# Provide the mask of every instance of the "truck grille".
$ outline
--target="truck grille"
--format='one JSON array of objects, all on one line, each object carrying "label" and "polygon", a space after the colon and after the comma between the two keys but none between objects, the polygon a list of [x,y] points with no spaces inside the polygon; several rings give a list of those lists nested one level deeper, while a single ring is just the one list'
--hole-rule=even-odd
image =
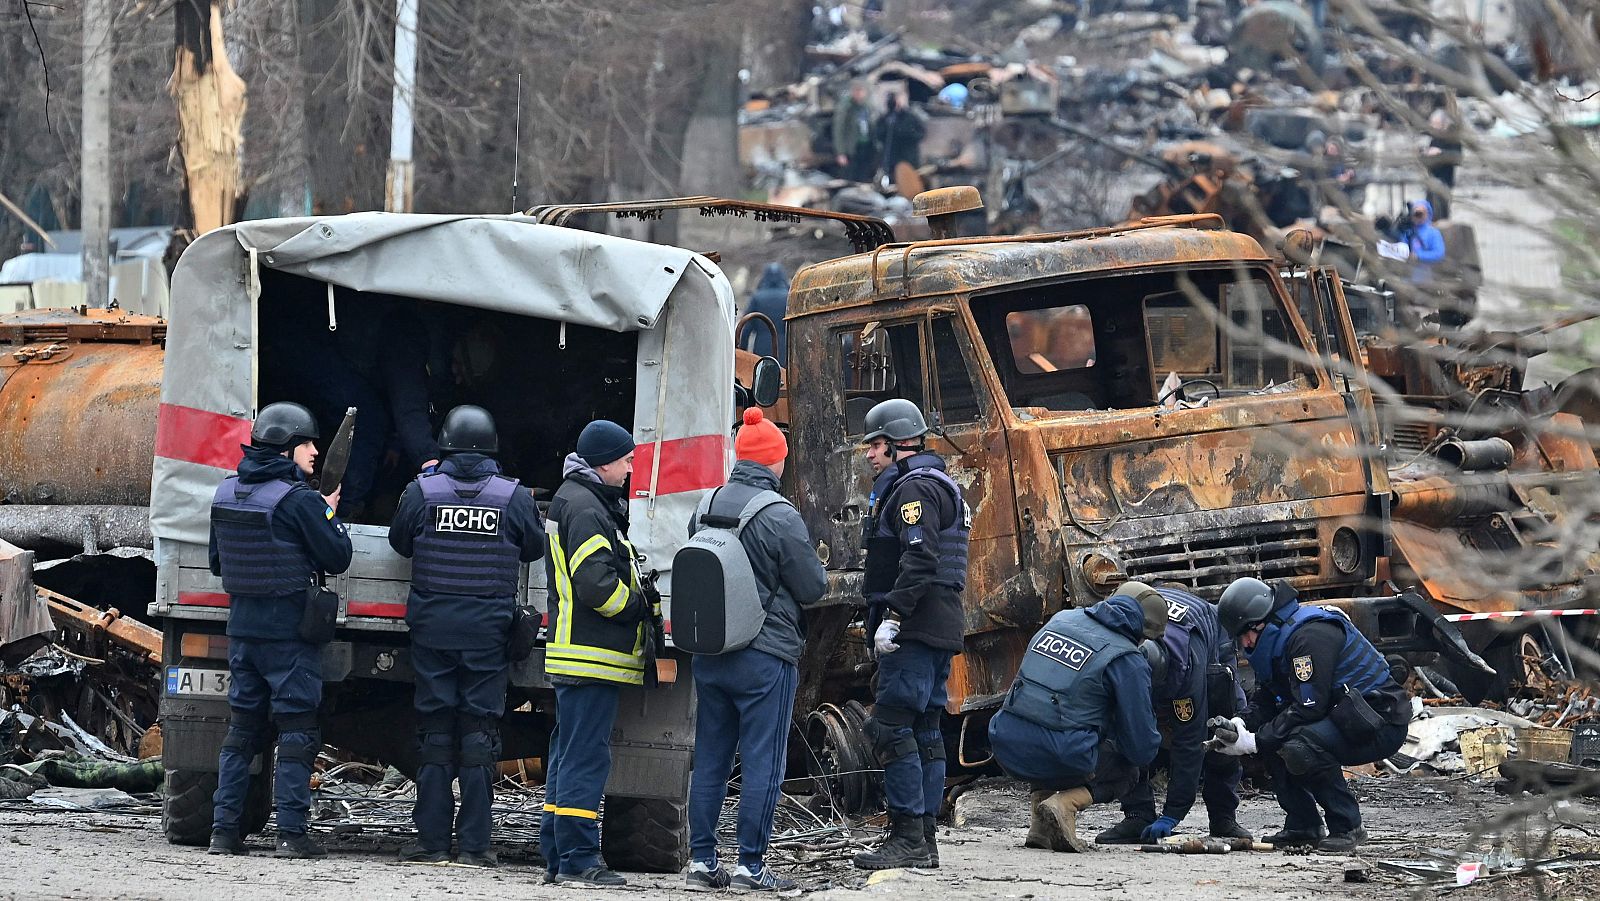
[{"label": "truck grille", "polygon": [[1121,544],[1121,557],[1129,578],[1153,584],[1165,581],[1180,583],[1196,594],[1213,600],[1233,579],[1248,576],[1264,579],[1281,578],[1318,573],[1321,553],[1315,523],[1291,522],[1197,532],[1187,536],[1165,536]]}]

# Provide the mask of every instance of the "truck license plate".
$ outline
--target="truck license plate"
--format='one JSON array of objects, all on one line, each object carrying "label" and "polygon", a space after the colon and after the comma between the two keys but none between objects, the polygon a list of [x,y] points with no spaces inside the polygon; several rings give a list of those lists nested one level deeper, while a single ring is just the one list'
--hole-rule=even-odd
[{"label": "truck license plate", "polygon": [[213,670],[188,667],[168,666],[166,672],[166,695],[173,696],[227,697],[230,683],[230,673],[225,670]]}]

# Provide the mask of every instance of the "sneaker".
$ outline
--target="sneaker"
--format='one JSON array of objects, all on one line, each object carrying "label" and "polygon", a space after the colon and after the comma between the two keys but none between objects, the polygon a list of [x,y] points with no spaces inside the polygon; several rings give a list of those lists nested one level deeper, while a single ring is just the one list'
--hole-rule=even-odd
[{"label": "sneaker", "polygon": [[552,871],[546,870],[543,876],[542,883],[548,885],[556,883],[557,879],[557,873]]},{"label": "sneaker", "polygon": [[753,873],[747,867],[740,865],[735,870],[731,880],[731,888],[737,892],[750,892],[754,891],[771,892],[784,892],[798,890],[798,885],[795,881],[778,875],[769,868],[763,866]]},{"label": "sneaker", "polygon": [[449,862],[449,855],[447,850],[431,850],[424,848],[419,842],[413,841],[402,846],[398,853],[398,860],[402,863],[434,865],[442,865]]},{"label": "sneaker", "polygon": [[482,852],[471,852],[463,851],[458,854],[455,862],[457,866],[475,868],[494,869],[498,867],[497,853],[492,850],[487,850]]},{"label": "sneaker", "polygon": [[241,837],[237,831],[223,830],[216,830],[212,834],[207,853],[215,855],[233,855],[244,856],[249,854],[249,850],[245,845]]},{"label": "sneaker", "polygon": [[614,871],[602,865],[597,865],[575,874],[561,873],[556,876],[556,884],[573,887],[606,888],[622,887],[627,885],[626,879]]},{"label": "sneaker", "polygon": [[303,833],[280,833],[274,854],[274,858],[310,859],[323,858],[328,855],[324,847]]},{"label": "sneaker", "polygon": [[728,888],[731,880],[727,871],[715,862],[709,865],[700,861],[692,861],[685,876],[686,889],[692,891],[716,891]]},{"label": "sneaker", "polygon": [[1364,829],[1359,826],[1348,832],[1331,834],[1315,843],[1315,850],[1322,853],[1339,854],[1349,854],[1354,852],[1357,847],[1366,840],[1367,835]]}]

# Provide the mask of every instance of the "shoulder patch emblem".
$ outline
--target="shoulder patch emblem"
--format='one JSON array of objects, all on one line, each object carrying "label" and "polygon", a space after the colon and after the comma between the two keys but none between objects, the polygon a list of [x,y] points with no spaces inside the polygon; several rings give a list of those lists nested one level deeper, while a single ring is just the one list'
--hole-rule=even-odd
[{"label": "shoulder patch emblem", "polygon": [[335,514],[334,510],[330,507],[325,507],[325,517],[327,520],[331,520],[334,518]]},{"label": "shoulder patch emblem", "polygon": [[919,522],[922,514],[922,501],[912,501],[901,506],[900,511],[900,516],[903,522],[908,525],[914,525]]},{"label": "shoulder patch emblem", "polygon": [[1169,622],[1184,623],[1189,613],[1189,608],[1186,604],[1173,600],[1169,600],[1167,606]]},{"label": "shoulder patch emblem", "polygon": [[1178,698],[1172,702],[1174,714],[1178,721],[1186,723],[1191,721],[1194,715],[1194,706],[1192,698]]},{"label": "shoulder patch emblem", "polygon": [[1294,675],[1298,681],[1305,682],[1309,682],[1313,675],[1313,666],[1311,656],[1307,655],[1293,658],[1292,662]]}]

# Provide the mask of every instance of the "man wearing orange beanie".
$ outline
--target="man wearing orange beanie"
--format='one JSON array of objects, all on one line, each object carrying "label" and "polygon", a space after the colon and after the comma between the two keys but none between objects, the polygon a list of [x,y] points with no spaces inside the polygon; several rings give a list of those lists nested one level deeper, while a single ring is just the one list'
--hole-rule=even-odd
[{"label": "man wearing orange beanie", "polygon": [[[764,855],[769,843],[784,770],[804,633],[800,607],[820,601],[826,589],[826,576],[799,513],[789,502],[767,495],[775,502],[760,508],[738,533],[757,582],[766,618],[751,644],[728,653],[695,656],[693,674],[698,700],[694,768],[689,800],[690,864],[685,883],[690,890],[786,891],[797,886],[764,866]],[[720,516],[726,508],[736,514],[763,492],[777,492],[787,452],[786,436],[756,408],[746,410],[734,443],[737,460],[726,486],[707,493],[689,524],[690,536],[702,528],[701,518],[716,504]],[[737,866],[731,874],[717,861],[716,830],[737,750],[741,760]]]}]

